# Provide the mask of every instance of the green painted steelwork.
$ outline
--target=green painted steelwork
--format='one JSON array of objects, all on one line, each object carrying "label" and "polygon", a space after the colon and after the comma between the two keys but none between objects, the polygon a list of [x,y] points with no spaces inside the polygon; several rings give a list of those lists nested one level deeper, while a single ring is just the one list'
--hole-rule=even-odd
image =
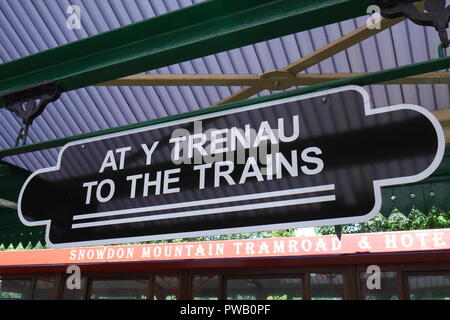
[{"label": "green painted steelwork", "polygon": [[166,122],[174,120],[183,119],[194,116],[229,109],[236,108],[248,105],[286,97],[314,92],[347,85],[358,85],[363,86],[402,78],[448,68],[450,67],[450,56],[409,65],[399,67],[361,75],[349,78],[332,81],[285,92],[243,101],[236,102],[219,106],[171,116],[167,117],[109,129],[68,137],[8,149],[0,151],[0,160],[8,156],[63,146],[69,142],[104,135]]},{"label": "green painted steelwork", "polygon": [[[244,0],[238,1],[212,0],[151,19],[14,61],[0,65],[0,95],[49,82],[55,82],[64,92],[83,87],[196,58],[328,24],[364,15],[368,6],[374,4],[375,0]],[[63,146],[68,142],[165,122],[290,96],[309,93],[351,84],[363,86],[449,68],[450,56],[437,59],[316,85],[273,95],[134,124],[0,151],[0,159],[8,156]],[[446,211],[450,211],[450,149],[447,149],[445,157],[437,171],[429,178],[416,184],[382,188],[383,201],[382,214],[389,215],[395,207],[407,215],[414,206],[427,214],[432,205]],[[25,247],[30,241],[33,246],[44,239],[44,229],[40,227],[26,227],[22,225],[15,210],[0,208],[0,245],[17,247],[21,242]],[[30,173],[7,163],[8,169],[1,167],[0,198],[16,202],[21,186]],[[0,108],[4,104],[0,97]]]},{"label": "green painted steelwork", "polygon": [[[223,0],[211,0],[150,19],[19,59],[0,65],[0,96],[27,88],[54,81],[64,91],[76,89],[193,59],[228,50],[344,20],[365,15],[369,5],[374,4],[375,0],[243,0],[236,1]],[[0,97],[0,107],[4,106],[4,102]]]},{"label": "green painted steelwork", "polygon": [[0,165],[0,177],[3,176],[7,175],[9,172],[9,167],[6,165]]}]

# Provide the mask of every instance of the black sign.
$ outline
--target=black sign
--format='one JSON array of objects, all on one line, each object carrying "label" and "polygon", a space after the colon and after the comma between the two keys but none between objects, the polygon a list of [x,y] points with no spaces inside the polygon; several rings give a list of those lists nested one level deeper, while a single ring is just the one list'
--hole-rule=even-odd
[{"label": "black sign", "polygon": [[401,105],[370,109],[368,94],[361,88],[350,86],[318,93],[288,98],[242,107],[203,111],[143,128],[70,143],[60,151],[57,166],[36,171],[26,181],[19,198],[19,216],[25,225],[46,225],[46,240],[48,245],[55,247],[118,243],[312,226],[356,223],[366,221],[373,217],[381,207],[380,187],[419,181],[430,175],[440,163],[444,150],[444,135],[438,121],[421,106]]}]

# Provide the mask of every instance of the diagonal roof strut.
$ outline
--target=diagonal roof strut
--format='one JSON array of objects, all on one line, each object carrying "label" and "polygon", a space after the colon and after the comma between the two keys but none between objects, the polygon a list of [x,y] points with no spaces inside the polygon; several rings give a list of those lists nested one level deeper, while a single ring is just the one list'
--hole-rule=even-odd
[{"label": "diagonal roof strut", "polygon": [[[380,27],[372,29],[367,24],[340,38],[304,57],[279,70],[294,75],[309,68],[310,67],[319,63],[324,60],[333,56],[338,53],[391,27],[405,20],[405,18],[401,17],[400,18],[392,19],[381,18],[379,22]],[[260,87],[252,86],[243,89],[216,103],[213,106],[246,99],[268,88],[266,87]],[[415,4],[419,10],[423,10],[424,6],[424,2],[422,2]]]}]

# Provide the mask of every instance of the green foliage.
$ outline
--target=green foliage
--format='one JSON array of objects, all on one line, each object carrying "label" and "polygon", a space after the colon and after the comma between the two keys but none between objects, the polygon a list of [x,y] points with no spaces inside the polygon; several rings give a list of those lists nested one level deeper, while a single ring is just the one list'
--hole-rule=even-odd
[{"label": "green foliage", "polygon": [[[398,231],[431,229],[450,228],[450,212],[445,212],[433,207],[427,216],[417,209],[413,209],[407,217],[398,210],[394,210],[388,218],[387,218],[380,214],[368,222],[364,223],[342,226],[342,234],[355,233],[362,233],[385,232]],[[323,235],[335,234],[335,226],[316,227],[316,233]]]}]

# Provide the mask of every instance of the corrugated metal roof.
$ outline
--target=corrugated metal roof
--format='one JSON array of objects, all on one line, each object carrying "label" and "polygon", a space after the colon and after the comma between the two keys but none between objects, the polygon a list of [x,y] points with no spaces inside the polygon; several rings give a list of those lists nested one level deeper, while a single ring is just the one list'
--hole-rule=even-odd
[{"label": "corrugated metal roof", "polygon": [[[162,14],[200,2],[188,0],[165,1],[161,0],[74,0],[70,2],[66,0],[1,0],[0,5],[0,62],[6,62]],[[35,120],[30,130],[28,144],[157,118],[207,107],[237,91],[241,87],[89,87],[62,94],[59,100],[50,104],[42,115]],[[367,17],[354,19],[275,39],[162,68],[147,73],[209,73],[213,74],[230,73],[252,73],[259,74],[281,68],[365,24]],[[310,68],[306,72],[317,73],[370,72],[427,60],[437,57],[438,36],[434,29],[418,26],[408,21],[391,28]],[[375,107],[405,103],[418,104],[430,110],[449,108],[450,102],[449,85],[389,85],[389,86],[367,86]],[[42,167],[53,166],[56,162],[58,148],[6,158],[5,160],[32,171]],[[20,127],[20,120],[3,108],[0,112],[1,139],[0,148],[4,149],[13,146]],[[71,30],[66,27],[67,9],[71,5],[81,6],[81,30]],[[271,92],[267,90],[258,95],[266,95]]]}]

